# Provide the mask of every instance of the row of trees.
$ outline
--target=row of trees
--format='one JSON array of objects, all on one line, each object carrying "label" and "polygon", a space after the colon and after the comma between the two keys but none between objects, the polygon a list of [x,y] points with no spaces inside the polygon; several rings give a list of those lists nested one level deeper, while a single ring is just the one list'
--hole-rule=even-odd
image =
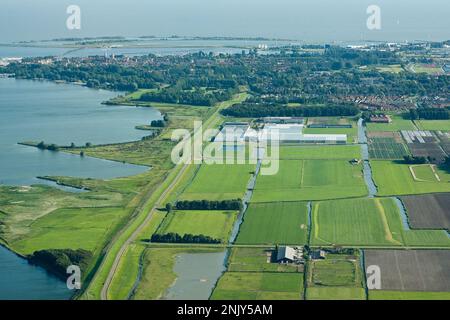
[{"label": "row of trees", "polygon": [[213,237],[203,235],[203,234],[198,235],[186,234],[182,236],[176,233],[168,233],[163,235],[157,234],[152,235],[151,242],[160,243],[192,243],[213,244],[217,244],[221,243],[221,240],[212,238]]},{"label": "row of trees", "polygon": [[241,117],[267,117],[271,116],[276,117],[280,117],[284,116],[291,117],[310,117],[333,116],[354,116],[359,113],[359,109],[353,105],[339,105],[317,106],[288,107],[281,105],[273,105],[269,104],[261,105],[246,103],[234,105],[231,107],[222,111],[222,114],[226,116]]},{"label": "row of trees", "polygon": [[179,201],[174,205],[177,210],[242,210],[242,200],[238,199],[233,200],[213,201],[209,200],[205,200],[183,201]]},{"label": "row of trees", "polygon": [[50,249],[44,250],[36,251],[28,257],[29,262],[33,264],[38,265],[42,267],[64,280],[68,277],[66,271],[68,266],[73,265],[79,266],[82,272],[87,270],[93,254],[89,251],[81,249],[76,250],[70,249]]},{"label": "row of trees", "polygon": [[156,92],[151,92],[143,94],[140,98],[141,101],[149,102],[170,103],[185,104],[189,105],[202,106],[212,106],[218,102],[225,101],[231,99],[236,90],[231,89],[223,90],[213,90],[209,91],[201,89],[188,91],[180,89],[177,87],[171,87],[162,89]]},{"label": "row of trees", "polygon": [[428,163],[428,159],[425,157],[417,157],[409,155],[405,156],[404,157],[404,162],[407,164],[424,164]]},{"label": "row of trees", "polygon": [[424,119],[429,120],[445,120],[450,119],[450,113],[448,109],[438,108],[421,108],[417,109],[411,109],[410,111],[410,115],[412,120]]}]

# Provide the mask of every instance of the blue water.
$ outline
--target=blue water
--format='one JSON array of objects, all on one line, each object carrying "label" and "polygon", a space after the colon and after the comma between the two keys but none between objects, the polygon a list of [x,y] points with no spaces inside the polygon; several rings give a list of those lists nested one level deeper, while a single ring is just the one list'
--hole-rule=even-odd
[{"label": "blue water", "polygon": [[31,265],[24,259],[16,255],[0,245],[0,300],[50,300],[59,300],[68,299],[72,296],[73,292],[69,290],[64,282],[57,278],[49,274],[43,269],[39,267]]},{"label": "blue water", "polygon": [[77,145],[83,145],[87,142],[99,144],[140,140],[146,133],[135,129],[136,125],[147,124],[156,119],[161,119],[161,115],[156,109],[119,106],[105,106],[100,103],[118,94],[116,93],[70,85],[36,81],[5,79],[0,79],[0,184],[15,185],[27,185],[46,182],[35,177],[49,175],[56,176],[61,175],[78,177],[109,178],[134,175],[147,171],[148,167],[138,166],[68,154],[61,152],[43,151],[35,148],[18,145],[17,142],[30,141],[43,141],[60,145],[69,145],[73,142]]}]

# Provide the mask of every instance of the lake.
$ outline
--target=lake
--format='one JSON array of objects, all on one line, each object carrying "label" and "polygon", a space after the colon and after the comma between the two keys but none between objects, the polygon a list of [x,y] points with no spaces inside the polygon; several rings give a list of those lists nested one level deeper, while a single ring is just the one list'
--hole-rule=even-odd
[{"label": "lake", "polygon": [[39,267],[31,265],[26,260],[19,257],[2,246],[0,246],[0,300],[50,300],[59,300],[68,299],[72,296],[73,292],[69,290],[64,282],[48,273],[43,269]]},{"label": "lake", "polygon": [[153,120],[161,119],[161,114],[154,108],[138,108],[126,106],[107,106],[100,103],[117,95],[117,93],[101,90],[96,90],[68,84],[57,84],[49,82],[7,79],[0,79],[0,184],[15,185],[27,185],[46,182],[36,179],[36,176],[51,175],[55,176],[59,175],[98,178],[109,178],[133,175],[144,172],[150,168],[143,166],[137,166],[58,152],[44,151],[35,148],[18,145],[17,142],[30,141],[43,141],[60,145],[69,145],[73,142],[77,145],[83,145],[88,142],[98,144],[133,141],[141,139],[146,133],[135,129],[135,125],[148,124]]}]

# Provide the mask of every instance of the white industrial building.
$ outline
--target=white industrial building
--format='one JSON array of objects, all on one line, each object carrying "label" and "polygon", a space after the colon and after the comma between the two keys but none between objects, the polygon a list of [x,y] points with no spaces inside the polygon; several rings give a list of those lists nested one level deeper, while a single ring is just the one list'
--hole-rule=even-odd
[{"label": "white industrial building", "polygon": [[280,143],[318,144],[346,144],[347,140],[347,134],[303,134],[304,126],[303,124],[280,124],[268,123],[264,125],[263,129],[257,130],[250,127],[248,123],[225,123],[220,133],[216,136],[215,141],[218,142],[244,142],[248,141],[255,142],[267,142],[275,139]]}]

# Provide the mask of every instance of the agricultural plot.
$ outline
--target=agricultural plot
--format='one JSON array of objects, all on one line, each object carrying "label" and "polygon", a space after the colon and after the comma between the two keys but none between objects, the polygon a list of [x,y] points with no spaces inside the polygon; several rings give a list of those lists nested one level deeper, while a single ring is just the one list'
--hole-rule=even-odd
[{"label": "agricultural plot", "polygon": [[272,263],[275,252],[275,249],[255,248],[236,247],[232,249],[228,264],[228,271],[233,272],[303,272],[303,265]]},{"label": "agricultural plot", "polygon": [[439,139],[439,143],[442,148],[446,153],[450,155],[450,133],[438,131],[436,134],[437,135]]},{"label": "agricultural plot", "polygon": [[[430,174],[430,181],[418,180],[418,176],[414,177],[414,176],[417,171],[417,166],[412,171],[410,166],[401,162],[381,161],[371,161],[371,165],[375,182],[378,188],[378,196],[407,195],[450,192],[450,173],[437,167],[434,167],[435,174],[439,177],[440,182]],[[419,168],[419,174],[423,174],[423,172]],[[422,169],[428,171],[432,169]]]},{"label": "agricultural plot", "polygon": [[395,291],[375,290],[371,290],[368,296],[370,300],[450,300],[450,292],[417,292]]},{"label": "agricultural plot", "polygon": [[280,160],[278,173],[274,175],[258,176],[252,202],[302,201],[305,200],[318,200],[366,196],[367,190],[363,177],[361,165],[351,165],[348,161],[340,160]]},{"label": "agricultural plot", "polygon": [[408,213],[409,223],[412,228],[423,229],[445,229],[450,230],[450,193],[444,194],[435,194],[416,196],[410,196],[400,197]]},{"label": "agricultural plot", "polygon": [[415,73],[423,73],[431,75],[439,75],[444,74],[443,68],[439,66],[434,64],[414,64],[408,67]]},{"label": "agricultural plot", "polygon": [[215,239],[219,239],[223,242],[227,242],[230,233],[237,216],[237,212],[231,211],[173,211],[168,214],[157,231],[158,234],[176,233],[182,236],[186,234],[210,236]]},{"label": "agricultural plot", "polygon": [[361,199],[326,201],[314,203],[313,211],[312,244],[319,246],[329,245],[356,246],[370,247],[371,246],[411,246],[424,247],[428,246],[445,247],[450,247],[450,239],[444,230],[406,230],[402,222],[399,210],[393,199],[387,198],[382,199],[378,198],[374,199]]},{"label": "agricultural plot", "polygon": [[217,285],[212,294],[211,299],[214,300],[298,300],[302,299],[303,291],[303,273],[263,272],[226,272],[219,280]]},{"label": "agricultural plot", "polygon": [[369,132],[374,131],[389,131],[391,132],[405,130],[416,130],[416,128],[414,124],[411,120],[405,119],[400,115],[393,115],[395,116],[391,116],[392,121],[393,122],[384,124],[382,123],[367,123],[367,129]]},{"label": "agricultural plot", "polygon": [[255,165],[240,165],[236,164],[232,165],[221,165],[217,164],[209,165],[203,164],[191,183],[181,196],[181,200],[202,200],[206,199],[211,200],[225,200],[242,198],[251,175],[255,169]]},{"label": "agricultural plot", "polygon": [[450,120],[416,120],[415,122],[417,126],[420,130],[441,131],[450,131]]},{"label": "agricultural plot", "polygon": [[30,231],[25,238],[14,241],[11,245],[14,249],[24,254],[32,254],[35,250],[52,249],[84,249],[94,252],[102,247],[107,239],[113,232],[118,222],[126,216],[128,212],[122,208],[108,207],[104,208],[85,208],[59,209],[54,211],[35,221],[32,225]]},{"label": "agricultural plot", "polygon": [[403,157],[409,154],[409,153],[405,145],[401,143],[397,143],[393,138],[381,138],[369,138],[368,142],[369,154],[370,158],[375,159],[403,159]]},{"label": "agricultural plot", "polygon": [[332,145],[328,146],[305,146],[291,145],[293,146],[281,145],[280,148],[280,159],[285,160],[350,160],[356,158],[361,158],[361,147],[357,145],[350,145],[336,146]]},{"label": "agricultural plot", "polygon": [[306,300],[313,300],[318,299],[323,300],[327,299],[338,300],[348,300],[365,299],[365,291],[363,285],[363,279],[360,266],[359,255],[351,256],[340,254],[327,255],[326,260],[313,260],[309,262],[309,268],[306,295]]},{"label": "agricultural plot", "polygon": [[408,147],[411,153],[415,157],[424,157],[430,160],[430,162],[437,164],[443,163],[446,157],[446,155],[438,143],[434,142],[420,143],[414,142],[416,143],[408,143]]},{"label": "agricultural plot", "polygon": [[450,292],[450,250],[365,250],[365,260],[366,266],[375,265],[380,266],[381,276],[381,289],[389,291],[422,292]]},{"label": "agricultural plot", "polygon": [[307,240],[308,226],[308,215],[306,203],[298,202],[277,202],[273,203],[251,203],[244,216],[244,221],[240,228],[240,231],[236,242],[239,244],[292,244],[301,245],[306,244]]}]

